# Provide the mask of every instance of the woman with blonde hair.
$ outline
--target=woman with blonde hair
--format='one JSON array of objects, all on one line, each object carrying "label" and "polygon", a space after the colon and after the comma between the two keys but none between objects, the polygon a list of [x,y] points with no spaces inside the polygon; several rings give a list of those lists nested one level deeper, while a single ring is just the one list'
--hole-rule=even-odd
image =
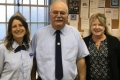
[{"label": "woman with blonde hair", "polygon": [[91,54],[84,59],[86,59],[87,71],[86,70],[87,74],[86,80],[120,80],[120,58],[119,60],[120,56],[120,44],[119,39],[115,37],[110,34],[108,28],[106,24],[106,18],[104,14],[100,13],[94,13],[90,18],[90,35],[84,38],[84,40],[87,46],[90,53]]}]

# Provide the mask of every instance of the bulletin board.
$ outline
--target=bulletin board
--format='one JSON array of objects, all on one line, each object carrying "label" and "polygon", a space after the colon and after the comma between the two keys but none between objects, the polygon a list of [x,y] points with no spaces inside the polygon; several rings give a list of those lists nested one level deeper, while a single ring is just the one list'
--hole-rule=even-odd
[{"label": "bulletin board", "polygon": [[[116,20],[112,19],[112,29],[118,29],[119,23],[119,17],[118,20]],[[105,7],[108,8],[120,8],[118,7],[111,7],[110,3],[112,3],[110,1],[112,0],[106,0]]]},{"label": "bulletin board", "polygon": [[[112,29],[118,29],[119,23],[119,18],[117,19],[112,19],[112,26],[111,24]],[[119,7],[112,7],[110,3],[112,3],[110,1],[112,0],[105,0],[105,8],[115,8],[119,9]],[[85,31],[81,29],[81,18],[79,17],[78,28],[79,31],[81,32]],[[80,9],[81,5],[81,0],[79,0],[79,14],[78,12],[79,15],[80,16],[80,14],[81,12],[80,13],[81,9],[80,11],[81,7]],[[68,0],[66,0],[67,5],[68,4]],[[70,23],[69,21],[68,23]]]}]

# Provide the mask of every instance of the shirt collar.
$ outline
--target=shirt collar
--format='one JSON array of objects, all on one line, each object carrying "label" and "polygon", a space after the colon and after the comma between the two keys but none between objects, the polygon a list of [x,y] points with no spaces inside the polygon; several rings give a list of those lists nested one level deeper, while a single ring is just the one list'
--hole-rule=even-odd
[{"label": "shirt collar", "polygon": [[[15,40],[12,45],[13,49],[16,49],[19,45]],[[23,45],[25,46],[24,42]]]},{"label": "shirt collar", "polygon": [[[50,28],[49,26],[51,34],[54,35],[56,30],[51,26],[53,25],[50,25]],[[65,35],[65,31],[66,25],[60,30],[63,35]]]}]

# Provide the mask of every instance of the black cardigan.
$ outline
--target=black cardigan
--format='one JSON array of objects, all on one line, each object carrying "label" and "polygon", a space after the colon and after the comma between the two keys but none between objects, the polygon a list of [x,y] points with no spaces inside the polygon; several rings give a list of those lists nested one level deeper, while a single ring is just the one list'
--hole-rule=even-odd
[{"label": "black cardigan", "polygon": [[[108,80],[120,80],[120,43],[119,39],[115,37],[110,35],[106,35],[108,46],[107,44],[108,50],[108,58],[110,61],[108,64],[110,68],[110,72],[107,73],[110,75],[110,79]],[[86,75],[86,80],[91,80],[90,75],[90,64],[89,60],[90,62],[89,57],[88,55],[87,57],[85,57],[87,69],[86,72],[87,72]],[[89,40],[91,39],[92,35],[88,36],[84,38],[83,38],[88,48],[89,46]]]}]

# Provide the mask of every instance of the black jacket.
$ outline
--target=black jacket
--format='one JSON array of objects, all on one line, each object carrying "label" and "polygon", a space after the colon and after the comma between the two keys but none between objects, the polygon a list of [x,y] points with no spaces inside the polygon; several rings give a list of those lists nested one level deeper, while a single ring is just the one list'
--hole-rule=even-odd
[{"label": "black jacket", "polygon": [[[115,37],[110,35],[106,35],[108,46],[107,44],[108,50],[108,58],[110,61],[108,64],[110,68],[110,72],[107,73],[110,75],[110,80],[120,80],[120,43],[119,39]],[[85,57],[87,69],[86,72],[87,70],[86,79],[87,80],[91,80],[90,75],[90,64],[89,60],[90,62],[89,57],[88,55],[87,57]],[[89,41],[92,36],[91,34],[90,36],[88,36],[84,38],[83,38],[88,48],[89,46]]]}]

